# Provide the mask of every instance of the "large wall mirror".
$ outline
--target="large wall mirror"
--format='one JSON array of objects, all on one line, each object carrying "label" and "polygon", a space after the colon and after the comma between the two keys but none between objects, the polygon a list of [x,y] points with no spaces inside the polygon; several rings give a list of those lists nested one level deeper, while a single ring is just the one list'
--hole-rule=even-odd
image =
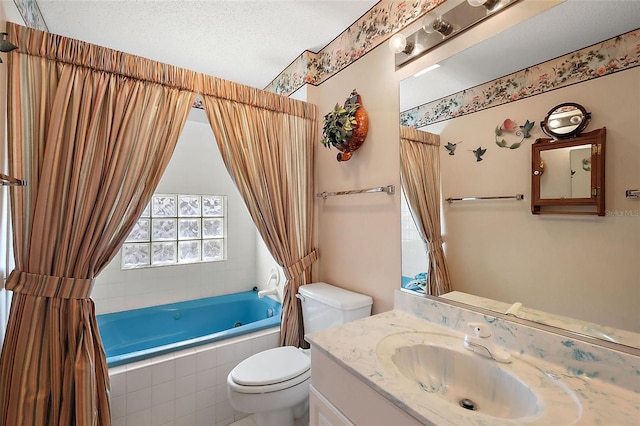
[{"label": "large wall mirror", "polygon": [[[640,223],[640,213],[625,216],[625,212],[640,212],[640,203],[624,197],[624,185],[634,185],[637,178],[637,157],[632,162],[625,153],[640,152],[640,143],[630,132],[638,118],[614,97],[625,98],[632,88],[613,85],[633,85],[639,74],[636,68],[462,116],[416,126],[421,130],[440,135],[441,198],[523,194],[525,199],[449,203],[441,202],[443,238],[454,294],[445,297],[498,312],[518,315],[529,308],[529,320],[544,322],[604,341],[640,348],[640,315],[636,312],[640,299],[640,277],[637,272]],[[637,29],[636,17],[640,15],[640,2],[588,2],[568,0],[440,62],[440,67],[417,77],[408,77],[400,83],[400,115],[417,107],[557,58]],[[536,139],[547,137],[540,126],[550,109],[565,102],[575,102],[589,108],[592,116],[583,134],[606,127],[607,135],[607,211],[606,216],[534,215],[531,211],[531,148]],[[411,279],[425,270],[426,257],[424,245],[418,239],[411,215],[403,199],[402,225],[403,233],[403,279]],[[530,138],[507,140],[507,146],[500,146],[496,132],[515,122],[516,131],[535,121]],[[590,158],[591,143],[572,148],[567,161],[581,165],[584,158]],[[581,199],[591,189],[590,185],[567,181],[565,189]],[[630,103],[640,101],[637,95]]]}]

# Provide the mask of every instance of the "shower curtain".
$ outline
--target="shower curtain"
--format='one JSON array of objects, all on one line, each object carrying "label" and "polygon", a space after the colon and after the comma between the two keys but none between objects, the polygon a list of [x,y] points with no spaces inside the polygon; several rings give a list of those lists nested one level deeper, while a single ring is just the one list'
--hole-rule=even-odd
[{"label": "shower curtain", "polygon": [[[90,295],[94,278],[114,257],[150,198],[170,158],[195,96],[190,89],[193,73],[96,46],[9,23],[8,30],[12,42],[21,48],[9,55],[8,131],[10,175],[26,180],[28,186],[11,188],[15,267],[7,279],[6,289],[14,292],[0,364],[0,423],[7,425],[110,425],[108,371]],[[153,80],[162,75],[162,82]]]},{"label": "shower curtain", "polygon": [[319,256],[312,244],[314,177],[314,144],[317,139],[317,106],[261,91],[249,87],[211,77],[204,77],[202,93],[204,107],[212,127],[224,162],[238,188],[255,223],[270,252],[278,264],[283,267],[287,283],[283,303],[283,319],[281,325],[281,345],[309,347],[304,339],[301,306],[296,296],[299,286],[311,283],[311,265]]}]

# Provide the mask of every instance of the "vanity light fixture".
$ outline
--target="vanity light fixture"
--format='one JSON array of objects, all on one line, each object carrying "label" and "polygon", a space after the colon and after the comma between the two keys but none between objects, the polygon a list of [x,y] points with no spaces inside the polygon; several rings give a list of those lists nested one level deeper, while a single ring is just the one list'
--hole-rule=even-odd
[{"label": "vanity light fixture", "polygon": [[411,54],[414,48],[414,43],[407,41],[407,37],[399,32],[390,38],[389,42],[389,46],[392,51],[397,54],[403,53],[408,55]]},{"label": "vanity light fixture", "polygon": [[[2,39],[0,41],[0,52],[4,53],[9,52],[18,48],[18,47],[13,44],[7,40],[6,41],[6,36],[9,34],[5,32],[0,32],[0,35],[2,35]],[[2,61],[0,58],[0,63],[2,63]]]},{"label": "vanity light fixture", "polygon": [[393,35],[389,40],[389,47],[394,52],[396,69],[422,56],[442,43],[454,37],[491,16],[501,11],[520,0],[448,0],[426,14],[421,21],[417,21],[408,28],[418,28],[412,33],[406,31]]}]

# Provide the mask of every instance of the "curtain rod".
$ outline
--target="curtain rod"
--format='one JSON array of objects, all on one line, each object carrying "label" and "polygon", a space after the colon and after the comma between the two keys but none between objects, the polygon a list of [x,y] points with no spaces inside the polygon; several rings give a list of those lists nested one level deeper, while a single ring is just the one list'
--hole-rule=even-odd
[{"label": "curtain rod", "polygon": [[497,196],[475,197],[453,198],[448,198],[444,201],[448,201],[446,202],[451,203],[454,201],[462,201],[485,200],[506,199],[510,199],[523,200],[524,198],[524,194],[515,194],[517,195],[509,196]]},{"label": "curtain rod", "polygon": [[25,181],[2,174],[0,174],[0,186],[26,186],[26,182]]},{"label": "curtain rod", "polygon": [[384,192],[390,195],[395,194],[395,185],[387,185],[389,186],[378,187],[366,189],[346,191],[316,193],[316,197],[321,197],[325,199],[330,196],[345,195],[365,193],[369,193]]}]

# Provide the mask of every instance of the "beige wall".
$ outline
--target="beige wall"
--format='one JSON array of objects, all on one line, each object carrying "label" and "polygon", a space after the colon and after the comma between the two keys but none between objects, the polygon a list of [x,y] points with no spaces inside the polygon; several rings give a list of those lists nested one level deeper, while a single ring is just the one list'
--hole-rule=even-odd
[{"label": "beige wall", "polygon": [[[338,163],[335,158],[337,153],[335,149],[328,150],[318,143],[316,192],[360,189],[394,184],[397,190],[395,195],[377,194],[365,194],[334,197],[325,200],[317,199],[315,233],[321,258],[314,267],[314,279],[373,296],[373,313],[382,312],[393,308],[393,292],[401,286],[401,233],[399,147],[399,81],[425,67],[454,54],[483,38],[512,26],[562,1],[554,0],[542,2],[526,2],[495,17],[490,24],[482,23],[446,44],[446,49],[437,49],[395,72],[393,55],[385,42],[317,87],[307,86],[307,100],[318,105],[320,114],[319,129],[321,133],[322,118],[337,102],[342,103],[353,88],[357,89],[369,114],[370,129],[365,143],[348,162]],[[418,28],[409,27],[403,32],[410,33]]]},{"label": "beige wall", "polygon": [[[444,212],[446,250],[454,289],[507,302],[523,302],[526,306],[629,330],[640,332],[640,272],[640,201],[625,198],[625,189],[636,189],[640,183],[640,140],[633,129],[640,118],[640,67],[423,128],[441,135],[441,143],[462,141],[454,156],[448,156],[443,148],[441,158],[443,197],[483,196],[525,194],[525,201],[496,201],[445,203]],[[545,137],[538,123],[554,105],[569,101],[579,102],[593,114],[587,131],[607,127],[606,156],[606,217],[557,216],[551,215],[537,216],[530,213],[530,171],[531,143],[538,137]],[[508,117],[521,124],[526,120],[537,121],[532,136],[517,150],[501,149],[494,143],[494,128]],[[488,150],[482,162],[476,162],[471,151],[480,145]]]},{"label": "beige wall", "polygon": [[[401,265],[400,256],[400,194],[390,195],[382,193],[347,195],[316,199],[317,224],[315,233],[320,254],[320,258],[315,268],[315,279],[369,295],[374,299],[373,311],[377,313],[391,309],[393,305],[393,291],[400,286]],[[398,116],[399,112],[398,85],[395,79],[393,60],[387,45],[382,45],[318,87],[308,87],[308,100],[318,105],[320,114],[319,126],[323,125],[322,118],[338,102],[342,104],[353,88],[358,90],[369,116],[369,132],[365,142],[348,162],[336,162],[337,149],[328,149],[317,143],[317,192],[363,189],[394,184],[399,191],[400,180],[399,169],[399,133]]]}]

